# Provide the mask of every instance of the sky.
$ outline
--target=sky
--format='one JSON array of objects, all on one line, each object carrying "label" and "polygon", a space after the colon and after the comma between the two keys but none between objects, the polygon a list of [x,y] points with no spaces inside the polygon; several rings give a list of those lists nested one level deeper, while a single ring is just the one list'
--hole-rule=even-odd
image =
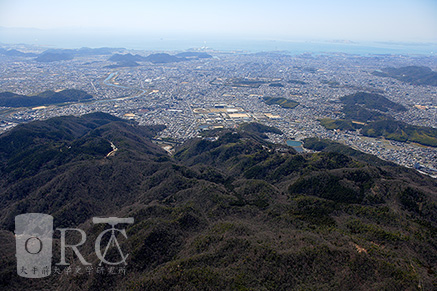
[{"label": "sky", "polygon": [[181,36],[204,35],[226,37],[287,40],[302,39],[342,39],[356,41],[394,41],[417,42],[437,42],[437,0],[305,0],[301,1],[291,0],[286,1],[232,0],[209,1],[187,0],[180,1],[172,0],[151,1],[145,0],[77,0],[73,1],[53,0],[0,0],[0,28],[35,28],[47,31],[62,31],[89,34],[95,33],[145,35],[177,35]]}]

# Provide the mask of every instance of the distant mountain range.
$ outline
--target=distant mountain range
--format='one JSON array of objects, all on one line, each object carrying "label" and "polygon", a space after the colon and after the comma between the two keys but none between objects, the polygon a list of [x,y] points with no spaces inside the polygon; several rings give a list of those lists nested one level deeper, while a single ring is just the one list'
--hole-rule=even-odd
[{"label": "distant mountain range", "polygon": [[52,62],[68,60],[72,60],[74,57],[74,55],[72,54],[67,53],[49,52],[44,52],[34,59],[38,62]]},{"label": "distant mountain range", "polygon": [[11,57],[33,57],[38,62],[53,62],[71,60],[79,56],[109,55],[114,54],[107,60],[117,62],[117,64],[108,66],[113,68],[120,67],[132,67],[139,66],[138,62],[149,62],[158,64],[161,63],[170,63],[193,60],[200,59],[212,58],[212,56],[204,52],[184,52],[173,55],[165,53],[157,53],[144,57],[137,54],[133,55],[129,53],[125,54],[113,53],[125,50],[121,48],[99,48],[61,49],[49,49],[40,54],[26,53],[13,49],[6,49],[0,48],[0,55],[3,55]]},{"label": "distant mountain range", "polygon": [[134,61],[145,61],[145,57],[138,55],[139,54],[133,55],[129,53],[125,54],[114,54],[107,60],[115,62]]},{"label": "distant mountain range", "polygon": [[84,47],[79,49],[50,49],[45,51],[36,58],[35,60],[39,62],[52,62],[66,60],[72,60],[74,57],[81,56],[109,55],[117,51],[124,50],[119,48],[97,48],[93,49]]},{"label": "distant mountain range", "polygon": [[21,95],[9,92],[4,92],[0,93],[0,106],[9,107],[28,107],[48,105],[69,102],[76,102],[81,101],[88,100],[93,98],[93,96],[81,90],[71,89],[68,89],[57,92],[51,91],[47,91],[31,96]]},{"label": "distant mountain range", "polygon": [[137,54],[133,55],[129,53],[125,54],[115,54],[108,59],[110,61],[117,62],[117,64],[108,67],[128,67],[139,66],[138,62],[150,62],[156,64],[172,63],[192,60],[199,59],[211,58],[212,56],[206,53],[198,52],[184,52],[176,55],[172,55],[165,53],[159,53],[151,54],[146,57],[141,56]]},{"label": "distant mountain range", "polygon": [[154,53],[156,54],[152,54],[146,57],[145,60],[146,61],[154,63],[171,63],[178,62],[187,61],[187,59],[182,57],[178,57],[173,55],[171,55],[164,53]]},{"label": "distant mountain range", "polygon": [[53,62],[67,60],[71,60],[78,56],[84,56],[107,55],[112,54],[115,52],[125,50],[121,48],[88,48],[84,47],[79,49],[49,49],[45,51],[40,54],[30,53],[26,53],[13,49],[6,49],[0,48],[0,55],[3,55],[11,57],[33,57],[36,61],[41,62]]},{"label": "distant mountain range", "polygon": [[133,55],[129,53],[127,54],[114,54],[107,60],[118,63],[117,64],[106,66],[109,68],[128,67],[132,67],[141,66],[136,62],[140,62],[145,61],[143,56],[137,55]]},{"label": "distant mountain range", "polygon": [[[307,139],[304,145],[316,153],[297,154],[290,146],[269,143],[263,134],[267,131],[282,133],[276,129],[255,124],[245,124],[238,128],[203,132],[203,137],[190,140],[176,148],[175,155],[170,155],[151,141],[164,126],[142,126],[101,112],[78,117],[66,116],[20,125],[0,136],[0,239],[1,243],[0,288],[7,290],[29,289],[102,290],[140,289],[145,290],[306,290],[310,289],[363,290],[414,290],[419,286],[426,291],[436,287],[437,235],[437,181],[419,173],[327,140]],[[105,228],[91,224],[91,217],[134,217],[135,223],[126,227],[127,239],[120,239],[120,246],[128,255],[125,275],[100,274],[95,272],[71,275],[52,275],[44,279],[24,280],[17,275],[15,253],[14,216],[31,212],[52,214],[55,227],[79,227],[92,238]],[[95,269],[98,265],[93,244],[84,244],[79,250]],[[71,255],[72,267],[81,266],[77,258]],[[59,244],[59,238],[55,237],[54,247]]]},{"label": "distant mountain range", "polygon": [[211,58],[213,57],[209,54],[204,52],[184,52],[176,54],[177,57],[190,59],[191,58],[196,59]]},{"label": "distant mountain range", "polygon": [[0,48],[0,55],[2,55],[14,57],[36,57],[37,55],[38,54],[30,53],[26,53],[19,51],[15,49],[6,49]]}]

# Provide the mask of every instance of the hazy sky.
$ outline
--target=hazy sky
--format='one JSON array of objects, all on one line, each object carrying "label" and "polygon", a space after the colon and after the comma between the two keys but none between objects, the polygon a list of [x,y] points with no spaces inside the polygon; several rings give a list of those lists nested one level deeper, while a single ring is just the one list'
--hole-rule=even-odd
[{"label": "hazy sky", "polygon": [[47,29],[70,29],[88,31],[113,31],[117,33],[127,32],[147,34],[168,33],[187,35],[205,34],[254,38],[287,39],[334,39],[437,42],[437,0],[317,0],[289,1],[227,0],[216,1],[180,0],[143,1],[139,0],[76,0],[72,1],[52,0],[0,0],[0,27],[21,27]]}]

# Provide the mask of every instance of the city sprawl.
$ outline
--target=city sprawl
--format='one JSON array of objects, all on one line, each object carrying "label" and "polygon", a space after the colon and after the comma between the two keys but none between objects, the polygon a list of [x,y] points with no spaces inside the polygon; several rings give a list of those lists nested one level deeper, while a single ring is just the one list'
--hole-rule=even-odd
[{"label": "city sprawl", "polygon": [[[141,125],[165,124],[167,128],[154,139],[169,151],[178,143],[197,136],[204,130],[226,127],[231,128],[243,122],[256,122],[279,128],[284,134],[269,134],[270,141],[284,144],[289,139],[300,140],[309,137],[328,138],[351,146],[356,149],[408,167],[420,165],[430,169],[437,169],[437,148],[416,144],[363,136],[359,130],[327,130],[318,121],[323,118],[342,118],[340,97],[358,92],[378,93],[409,109],[402,112],[388,112],[394,119],[415,125],[437,128],[437,87],[413,85],[390,78],[375,76],[372,72],[388,67],[427,66],[435,71],[437,67],[437,58],[430,56],[380,55],[314,54],[291,55],[284,52],[264,53],[222,52],[206,49],[202,50],[213,57],[166,63],[140,62],[140,66],[107,68],[115,63],[108,60],[109,55],[78,56],[71,60],[48,62],[37,62],[33,58],[0,56],[0,91],[26,95],[34,95],[48,90],[59,91],[66,89],[79,89],[93,95],[94,99],[83,102],[21,108],[0,107],[0,131],[3,132],[21,123],[64,115],[78,115],[100,111],[136,121]],[[281,97],[299,102],[295,108],[285,108],[275,104],[267,105],[263,97]],[[131,53],[147,56],[153,52],[136,51]]]}]

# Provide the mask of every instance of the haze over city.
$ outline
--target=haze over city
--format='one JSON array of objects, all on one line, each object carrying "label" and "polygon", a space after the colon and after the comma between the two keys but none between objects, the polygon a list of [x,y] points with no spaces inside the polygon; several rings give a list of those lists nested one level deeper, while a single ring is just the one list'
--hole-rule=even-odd
[{"label": "haze over city", "polygon": [[432,0],[371,0],[347,1],[343,0],[325,1],[318,0],[300,1],[199,1],[195,0],[183,1],[138,1],[134,0],[122,1],[88,1],[84,0],[72,1],[63,1],[47,0],[41,1],[19,0],[10,1],[4,0],[0,2],[0,42],[31,42],[43,45],[56,45],[64,39],[88,41],[93,40],[95,45],[113,42],[127,46],[138,42],[138,38],[153,40],[196,40],[200,41],[229,40],[276,40],[280,41],[311,40],[388,41],[395,42],[437,42],[437,2]]}]

